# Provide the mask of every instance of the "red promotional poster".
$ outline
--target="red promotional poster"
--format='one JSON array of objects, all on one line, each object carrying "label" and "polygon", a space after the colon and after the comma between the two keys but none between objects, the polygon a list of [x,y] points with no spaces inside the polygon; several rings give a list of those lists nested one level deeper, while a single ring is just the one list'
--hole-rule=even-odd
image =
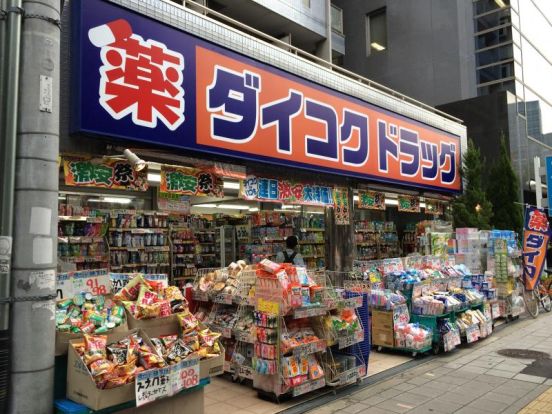
[{"label": "red promotional poster", "polygon": [[551,232],[550,226],[547,215],[544,211],[533,206],[526,206],[525,211],[525,220],[523,240],[524,282],[527,290],[533,290],[537,285],[540,279],[546,256],[547,247]]}]

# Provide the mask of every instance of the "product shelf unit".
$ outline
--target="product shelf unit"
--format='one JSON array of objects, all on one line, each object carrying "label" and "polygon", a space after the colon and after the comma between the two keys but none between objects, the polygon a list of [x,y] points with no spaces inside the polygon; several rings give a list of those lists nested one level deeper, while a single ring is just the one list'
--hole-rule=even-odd
[{"label": "product shelf unit", "polygon": [[171,267],[169,235],[168,213],[153,211],[129,210],[109,210],[109,219],[108,239],[111,269],[120,271],[124,273],[131,272],[137,272],[151,274],[157,274],[161,273],[170,274]]},{"label": "product shelf unit", "polygon": [[[60,264],[60,268],[68,268],[66,270],[92,270],[109,268],[110,259],[106,235],[108,226],[107,216],[103,215],[89,216],[64,216],[60,215],[58,218],[58,260]],[[97,214],[103,214],[98,211]]]}]

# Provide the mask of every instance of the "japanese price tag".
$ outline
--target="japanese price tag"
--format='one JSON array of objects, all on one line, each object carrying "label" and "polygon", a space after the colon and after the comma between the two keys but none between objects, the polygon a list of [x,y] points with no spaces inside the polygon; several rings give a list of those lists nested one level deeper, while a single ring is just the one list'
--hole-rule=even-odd
[{"label": "japanese price tag", "polygon": [[89,292],[95,295],[105,295],[110,292],[110,287],[109,278],[106,268],[101,270],[95,270],[74,272],[71,276],[74,293]]},{"label": "japanese price tag", "polygon": [[136,407],[139,407],[143,405],[159,399],[171,396],[173,394],[173,390],[171,386],[171,368],[167,367],[167,368],[154,369],[138,373],[135,380]]},{"label": "japanese price tag", "polygon": [[172,389],[174,394],[179,392],[180,390],[194,387],[198,385],[200,380],[200,373],[199,358],[187,360],[182,361],[177,364],[172,366]]}]

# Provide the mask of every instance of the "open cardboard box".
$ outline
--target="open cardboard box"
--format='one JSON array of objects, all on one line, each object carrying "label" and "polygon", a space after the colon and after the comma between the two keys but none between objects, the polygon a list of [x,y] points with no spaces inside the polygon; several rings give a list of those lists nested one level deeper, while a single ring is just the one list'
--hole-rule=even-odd
[{"label": "open cardboard box", "polygon": [[[85,335],[82,333],[60,332],[56,330],[55,356],[67,355],[68,351],[69,342],[72,340],[82,339]],[[113,329],[103,334],[108,335],[120,333],[127,332],[129,328],[127,324],[127,318],[125,317],[122,323],[118,326]],[[105,295],[105,299],[112,299],[112,295]]]},{"label": "open cardboard box", "polygon": [[[77,339],[69,341],[67,373],[67,398],[74,401],[82,404],[94,410],[99,410],[131,401],[135,399],[135,386],[134,382],[118,387],[110,389],[100,389],[96,387],[96,384],[89,370],[73,346],[75,344],[83,343],[83,339]],[[135,333],[143,339],[144,343],[155,349],[146,333],[140,329],[135,329],[125,332],[115,333],[108,335],[108,344],[118,341]]]},{"label": "open cardboard box", "polygon": [[146,319],[137,319],[126,309],[125,309],[128,326],[129,329],[142,329],[147,333],[149,337],[159,337],[159,336],[175,334],[179,332],[179,325],[176,313],[166,317]]}]

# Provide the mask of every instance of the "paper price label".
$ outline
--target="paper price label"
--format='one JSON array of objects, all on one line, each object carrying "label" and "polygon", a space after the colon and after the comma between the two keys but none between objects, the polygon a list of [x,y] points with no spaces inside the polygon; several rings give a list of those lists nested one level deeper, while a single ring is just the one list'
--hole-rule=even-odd
[{"label": "paper price label", "polygon": [[177,386],[173,388],[174,394],[182,389],[192,388],[198,385],[200,380],[200,376],[199,359],[194,359],[192,360],[188,360],[182,361],[175,366],[175,381]]},{"label": "paper price label", "polygon": [[159,399],[171,396],[173,392],[171,385],[171,368],[162,368],[160,369],[154,369],[138,373],[135,380],[135,386],[136,402],[137,408],[141,406]]},{"label": "paper price label", "polygon": [[257,310],[263,312],[264,312],[270,315],[278,315],[279,311],[279,306],[278,302],[273,301],[269,301],[262,298],[259,298],[257,304]]},{"label": "paper price label", "polygon": [[[114,294],[118,293],[121,289],[127,285],[134,277],[136,277],[137,273],[110,273],[109,276],[111,288],[111,292]],[[144,276],[146,280],[160,282],[162,286],[166,288],[168,285],[168,274],[149,274]]]}]

